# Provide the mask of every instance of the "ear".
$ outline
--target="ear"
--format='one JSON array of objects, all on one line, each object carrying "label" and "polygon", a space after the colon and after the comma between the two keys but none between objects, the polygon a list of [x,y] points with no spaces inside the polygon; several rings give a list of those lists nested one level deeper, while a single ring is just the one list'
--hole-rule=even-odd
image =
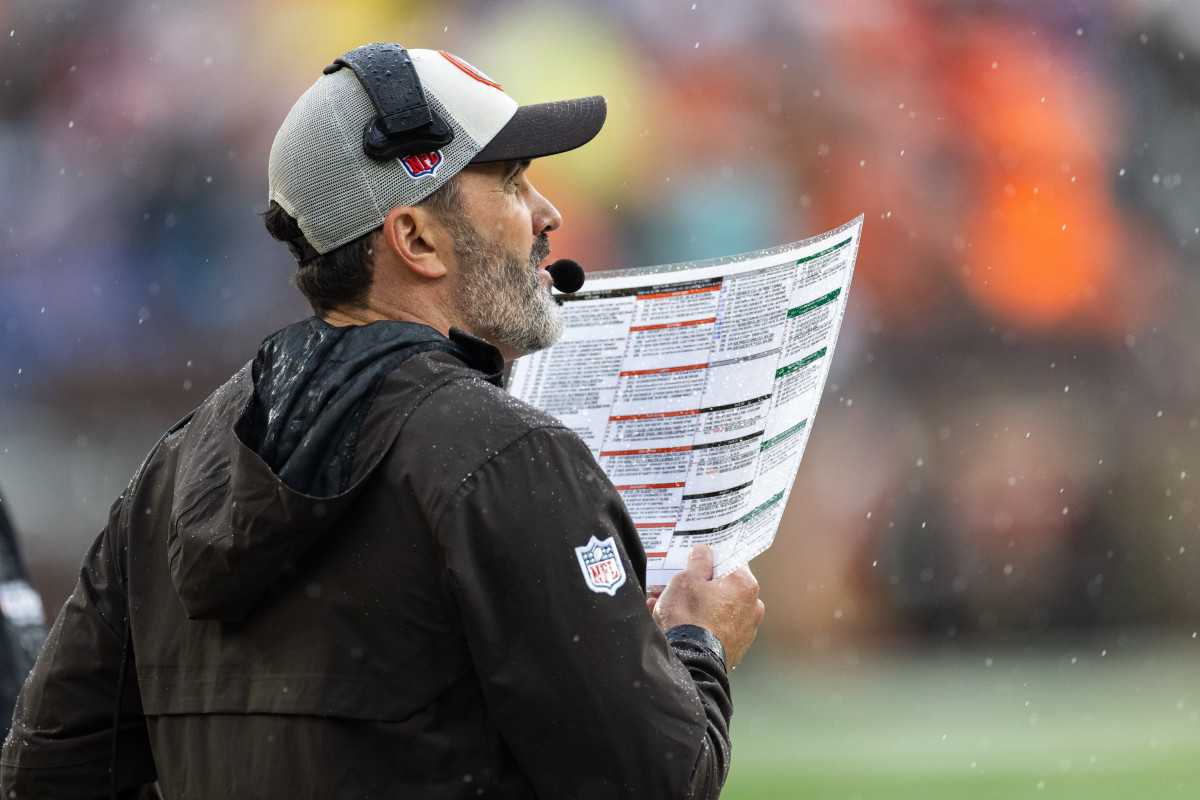
[{"label": "ear", "polygon": [[385,218],[382,228],[387,247],[396,258],[417,276],[428,279],[436,279],[444,276],[448,270],[444,257],[449,256],[445,251],[450,241],[442,225],[426,209],[412,206],[400,206],[391,210]]}]

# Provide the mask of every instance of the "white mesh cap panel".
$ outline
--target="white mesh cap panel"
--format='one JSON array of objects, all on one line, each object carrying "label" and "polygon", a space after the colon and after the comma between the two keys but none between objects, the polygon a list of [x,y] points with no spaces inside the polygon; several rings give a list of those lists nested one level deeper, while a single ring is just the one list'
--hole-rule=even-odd
[{"label": "white mesh cap panel", "polygon": [[433,50],[410,51],[429,104],[446,119],[455,132],[454,141],[440,151],[442,160],[433,174],[413,178],[398,159],[380,163],[365,155],[362,145],[363,130],[376,113],[354,72],[347,67],[322,77],[298,100],[281,127],[272,146],[269,164],[269,196],[295,218],[312,247],[323,254],[378,227],[392,207],[418,203],[460,171],[507,122],[515,112],[518,104],[495,87],[478,81]]},{"label": "white mesh cap panel", "polygon": [[358,83],[353,73],[344,69],[318,80],[294,106],[277,135],[271,151],[268,169],[271,199],[278,202],[294,217],[314,248],[323,253],[355,237],[339,240],[342,233],[364,218],[382,220],[362,169],[361,161],[368,160],[362,150],[361,131],[373,112],[365,93],[348,91],[347,82]]}]

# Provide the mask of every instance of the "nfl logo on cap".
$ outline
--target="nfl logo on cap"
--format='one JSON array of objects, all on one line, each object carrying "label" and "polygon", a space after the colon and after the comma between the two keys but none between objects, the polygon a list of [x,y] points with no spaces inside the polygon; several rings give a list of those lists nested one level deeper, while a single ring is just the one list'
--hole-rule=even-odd
[{"label": "nfl logo on cap", "polygon": [[403,156],[400,160],[408,173],[413,179],[436,175],[437,169],[442,162],[442,155],[440,151]]},{"label": "nfl logo on cap", "polygon": [[613,537],[600,541],[593,535],[587,545],[574,549],[588,588],[597,593],[606,593],[614,597],[616,592],[626,581],[626,573]]}]

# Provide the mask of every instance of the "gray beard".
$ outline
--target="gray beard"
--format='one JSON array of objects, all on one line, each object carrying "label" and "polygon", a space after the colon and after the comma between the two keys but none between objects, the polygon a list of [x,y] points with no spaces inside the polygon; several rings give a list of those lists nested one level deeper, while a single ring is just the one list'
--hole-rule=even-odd
[{"label": "gray beard", "polygon": [[486,241],[468,220],[456,219],[449,226],[454,239],[454,248],[460,271],[460,312],[470,331],[496,345],[505,345],[523,355],[550,347],[561,338],[564,327],[562,311],[548,289],[540,286],[537,269],[550,252],[548,237],[544,233],[536,237],[528,259],[524,262],[497,243]]}]

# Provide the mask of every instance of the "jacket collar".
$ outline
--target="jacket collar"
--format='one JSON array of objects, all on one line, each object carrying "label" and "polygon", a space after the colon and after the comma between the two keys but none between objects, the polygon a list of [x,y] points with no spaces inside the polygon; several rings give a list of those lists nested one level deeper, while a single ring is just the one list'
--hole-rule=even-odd
[{"label": "jacket collar", "polygon": [[449,339],[461,348],[463,360],[471,368],[483,373],[487,380],[497,386],[502,388],[502,376],[505,364],[502,354],[497,348],[485,340],[468,333],[456,327],[450,327],[449,332]]}]

